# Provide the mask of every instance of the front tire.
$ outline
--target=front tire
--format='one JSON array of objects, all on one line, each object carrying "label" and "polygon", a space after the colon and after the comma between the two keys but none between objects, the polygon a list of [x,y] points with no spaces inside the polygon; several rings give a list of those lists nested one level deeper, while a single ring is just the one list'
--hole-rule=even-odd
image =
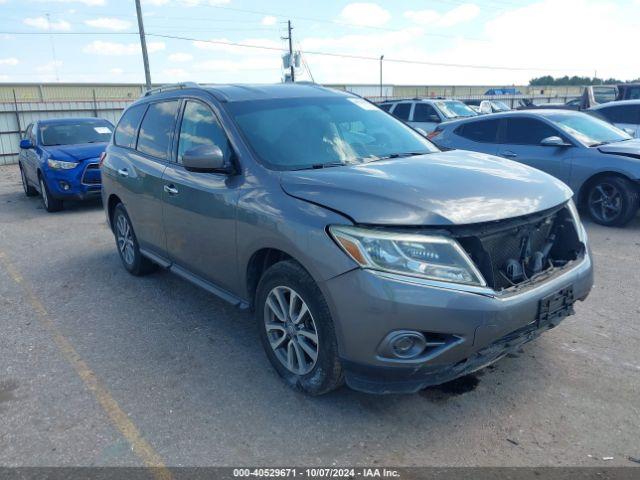
[{"label": "front tire", "polygon": [[126,270],[133,275],[140,276],[153,272],[158,266],[141,254],[136,236],[130,219],[123,205],[120,203],[115,207],[112,222],[117,247],[120,258]]},{"label": "front tire", "polygon": [[624,178],[613,176],[608,176],[597,180],[591,184],[587,192],[586,199],[587,208],[591,217],[595,222],[605,226],[623,226],[630,222],[635,216],[638,210],[640,201],[637,187],[628,180]]},{"label": "front tire", "polygon": [[59,211],[63,209],[63,204],[62,200],[52,197],[45,182],[43,177],[40,174],[39,178],[40,188],[40,192],[42,200],[43,205],[46,211],[51,213]]},{"label": "front tire", "polygon": [[271,364],[288,385],[295,389],[313,396],[325,394],[341,386],[344,380],[333,323],[328,306],[320,290],[309,274],[296,262],[290,260],[280,262],[270,267],[261,278],[256,293],[255,312],[262,343]]},{"label": "front tire", "polygon": [[30,185],[26,176],[26,174],[21,164],[19,165],[21,176],[22,184],[24,192],[27,197],[32,197],[37,196],[38,192],[37,191],[34,187]]}]

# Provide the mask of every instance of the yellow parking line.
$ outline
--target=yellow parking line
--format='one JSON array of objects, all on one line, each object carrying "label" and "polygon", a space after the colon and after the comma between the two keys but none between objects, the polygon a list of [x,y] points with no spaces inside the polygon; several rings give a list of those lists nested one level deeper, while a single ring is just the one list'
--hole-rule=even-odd
[{"label": "yellow parking line", "polygon": [[0,250],[0,262],[14,282],[20,286],[33,309],[38,313],[38,317],[42,325],[51,333],[56,344],[65,358],[73,367],[88,389],[95,397],[105,412],[116,427],[131,445],[133,451],[151,471],[156,480],[171,480],[172,476],[161,457],[143,437],[135,425],[106,388],[100,382],[95,374],[80,356],[66,337],[57,328],[43,305],[20,273],[13,265],[5,253]]}]

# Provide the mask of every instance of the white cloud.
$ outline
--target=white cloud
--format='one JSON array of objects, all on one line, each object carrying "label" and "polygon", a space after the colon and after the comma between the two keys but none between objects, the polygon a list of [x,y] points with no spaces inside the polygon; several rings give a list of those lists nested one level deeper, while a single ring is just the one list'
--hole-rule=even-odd
[{"label": "white cloud", "polygon": [[13,66],[17,65],[19,62],[17,58],[11,57],[7,57],[9,58],[0,58],[0,65]]},{"label": "white cloud", "polygon": [[115,18],[103,17],[92,19],[85,21],[85,24],[92,27],[106,29],[110,30],[119,31],[125,30],[131,27],[131,22],[124,20]]},{"label": "white cloud", "polygon": [[[137,55],[141,52],[139,43],[121,43],[96,40],[89,43],[83,48],[83,52],[89,54],[111,56],[116,56]],[[147,49],[148,53],[153,53],[164,50],[166,46],[164,42],[147,42]]]},{"label": "white cloud", "polygon": [[141,2],[145,5],[148,5],[157,7],[159,6],[163,6],[169,3],[171,1],[169,0],[144,0]]},{"label": "white cloud", "polygon": [[23,20],[24,24],[31,27],[41,29],[47,29],[51,28],[51,30],[56,31],[68,31],[71,27],[70,23],[64,20],[53,21],[49,21],[46,17],[28,17]]},{"label": "white cloud", "polygon": [[412,10],[404,12],[403,16],[408,19],[420,25],[429,25],[443,27],[450,27],[462,23],[469,22],[478,16],[480,12],[480,8],[474,4],[467,3],[456,7],[442,14],[430,9],[416,11]]},{"label": "white cloud", "polygon": [[214,6],[218,5],[222,5],[229,4],[231,0],[179,0],[180,2],[186,6],[190,7],[194,7],[202,4],[206,4]]},{"label": "white cloud", "polygon": [[181,81],[188,80],[192,78],[189,72],[183,69],[179,68],[170,68],[162,71],[163,81],[168,82],[176,82]]},{"label": "white cloud", "polygon": [[340,13],[338,21],[361,26],[381,26],[388,22],[391,17],[389,12],[375,3],[352,3],[345,6]]},{"label": "white cloud", "polygon": [[109,71],[109,73],[115,76],[119,76],[123,74],[124,72],[124,70],[116,67],[117,68],[111,68]]},{"label": "white cloud", "polygon": [[194,59],[192,54],[181,52],[175,52],[177,53],[170,54],[168,57],[169,61],[178,63],[183,62],[188,62]]},{"label": "white cloud", "polygon": [[262,18],[261,23],[262,25],[269,26],[275,25],[277,22],[277,18],[274,16],[269,15]]}]

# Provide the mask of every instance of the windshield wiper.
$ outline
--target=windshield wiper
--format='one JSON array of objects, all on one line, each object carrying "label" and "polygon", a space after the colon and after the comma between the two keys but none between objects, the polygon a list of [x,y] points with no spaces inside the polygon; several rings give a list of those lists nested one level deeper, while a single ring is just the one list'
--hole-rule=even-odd
[{"label": "windshield wiper", "polygon": [[294,170],[301,170],[320,169],[333,167],[342,166],[346,165],[346,163],[340,162],[328,162],[326,163],[320,163],[314,164],[304,167],[293,169]]},{"label": "windshield wiper", "polygon": [[404,158],[422,155],[424,155],[432,152],[403,152],[401,153],[395,153],[387,155],[386,156],[376,157],[370,160],[370,162],[372,162],[382,160],[400,158]]}]

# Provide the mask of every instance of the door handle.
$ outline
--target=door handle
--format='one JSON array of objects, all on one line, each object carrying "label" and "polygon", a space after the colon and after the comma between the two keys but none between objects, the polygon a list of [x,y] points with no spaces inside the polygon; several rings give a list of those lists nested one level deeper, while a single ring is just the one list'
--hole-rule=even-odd
[{"label": "door handle", "polygon": [[128,177],[129,175],[128,170],[126,168],[122,168],[118,170],[118,174],[123,177]]},{"label": "door handle", "polygon": [[177,188],[176,189],[174,185],[164,185],[164,190],[167,194],[172,195],[177,195],[179,192]]},{"label": "door handle", "polygon": [[501,153],[501,156],[509,158],[516,158],[518,155],[514,152],[510,151],[506,151]]}]

